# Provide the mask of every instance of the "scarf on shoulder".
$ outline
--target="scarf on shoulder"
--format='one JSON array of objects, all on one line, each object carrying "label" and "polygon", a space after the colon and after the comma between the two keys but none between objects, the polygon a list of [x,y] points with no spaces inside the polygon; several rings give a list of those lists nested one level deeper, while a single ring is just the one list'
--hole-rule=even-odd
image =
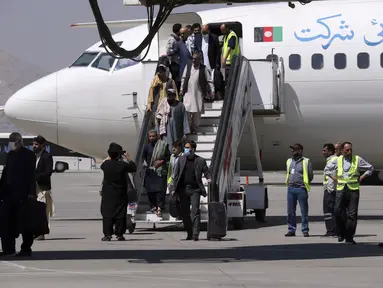
[{"label": "scarf on shoulder", "polygon": [[160,166],[162,167],[155,168],[154,165],[155,161],[160,160],[164,160],[165,153],[167,148],[167,142],[162,140],[158,140],[155,145],[149,167],[153,170],[157,172],[158,176],[162,176],[165,165]]}]

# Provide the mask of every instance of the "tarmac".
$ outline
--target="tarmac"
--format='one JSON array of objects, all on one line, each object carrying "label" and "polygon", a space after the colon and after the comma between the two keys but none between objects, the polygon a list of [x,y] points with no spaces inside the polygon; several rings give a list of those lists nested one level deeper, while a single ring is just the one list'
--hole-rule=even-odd
[{"label": "tarmac", "polygon": [[267,222],[262,224],[255,221],[254,216],[246,218],[246,229],[238,231],[230,230],[223,241],[206,241],[206,231],[201,231],[200,242],[181,241],[185,236],[185,232],[175,229],[160,228],[152,230],[150,225],[138,224],[134,234],[127,234],[125,242],[101,242],[102,232],[99,209],[100,205],[99,191],[101,176],[99,172],[85,173],[62,173],[53,176],[53,193],[56,209],[56,217],[52,220],[51,233],[45,241],[36,241],[33,247],[34,251],[32,258],[0,258],[0,287],[33,288],[48,287],[52,288],[67,287],[75,288],[120,287],[180,287],[185,288],[198,286],[203,288],[218,287],[336,287],[380,287],[383,279],[382,266],[383,249],[376,246],[383,238],[383,187],[371,186],[362,187],[356,240],[358,245],[347,245],[336,240],[320,237],[325,232],[322,213],[322,188],[319,184],[322,178],[319,172],[314,179],[315,184],[309,196],[310,238],[303,238],[298,227],[297,237],[289,238],[283,237],[287,230],[286,221],[286,188],[276,183],[283,183],[284,173],[265,173],[265,183],[274,183],[268,187],[270,207],[267,211]]}]

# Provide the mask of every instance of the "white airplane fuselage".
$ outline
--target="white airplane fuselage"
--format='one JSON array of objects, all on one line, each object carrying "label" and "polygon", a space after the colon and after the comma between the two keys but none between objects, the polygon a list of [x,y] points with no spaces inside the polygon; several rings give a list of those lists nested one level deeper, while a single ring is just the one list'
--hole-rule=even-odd
[{"label": "white airplane fuselage", "polygon": [[[381,131],[379,127],[383,121],[383,49],[383,18],[378,11],[383,11],[383,1],[326,1],[311,3],[305,6],[297,5],[295,9],[289,8],[286,3],[245,6],[171,15],[153,41],[147,58],[142,62],[115,71],[116,60],[109,71],[90,67],[76,67],[65,68],[28,85],[13,95],[6,104],[5,113],[16,125],[35,134],[42,134],[50,141],[91,156],[104,158],[110,141],[118,142],[133,156],[135,152],[147,100],[148,90],[159,55],[164,54],[166,41],[170,34],[172,25],[178,22],[183,24],[237,22],[242,23],[242,55],[249,59],[261,59],[272,53],[284,58],[285,68],[285,84],[284,91],[285,113],[278,117],[256,117],[256,125],[262,151],[262,167],[267,170],[285,170],[285,160],[292,154],[288,146],[299,141],[304,147],[304,154],[312,160],[315,169],[322,169],[324,160],[321,151],[323,144],[328,142],[349,141],[353,143],[354,151],[377,168],[383,167],[383,155],[380,149]],[[115,41],[123,41],[121,47],[128,49],[135,48],[147,34],[147,25],[141,25],[114,35]],[[255,42],[254,27],[282,27],[283,40],[276,42]],[[300,55],[300,68],[293,71],[289,66],[290,62],[297,64],[297,58],[289,59],[292,54]],[[98,42],[85,52],[105,53]],[[247,155],[239,151],[240,158]],[[137,93],[137,97],[132,96],[133,91]]]}]

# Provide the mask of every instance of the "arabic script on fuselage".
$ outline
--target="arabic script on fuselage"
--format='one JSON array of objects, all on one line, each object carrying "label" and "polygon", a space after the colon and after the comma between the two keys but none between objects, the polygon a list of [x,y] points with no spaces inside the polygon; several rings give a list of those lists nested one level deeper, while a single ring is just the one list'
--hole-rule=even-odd
[{"label": "arabic script on fuselage", "polygon": [[323,39],[325,44],[322,44],[322,49],[326,50],[330,47],[333,41],[337,39],[344,41],[353,39],[355,35],[351,27],[346,22],[342,17],[342,13],[334,15],[317,19],[316,23],[319,24],[314,27],[308,28],[303,29],[297,32],[295,30],[294,35],[296,39],[302,42],[307,42],[314,41],[318,39]]},{"label": "arabic script on fuselage", "polygon": [[376,19],[372,19],[371,22],[371,29],[369,29],[367,33],[364,36],[364,42],[369,46],[376,46],[382,43],[383,43],[383,23],[379,23]]}]

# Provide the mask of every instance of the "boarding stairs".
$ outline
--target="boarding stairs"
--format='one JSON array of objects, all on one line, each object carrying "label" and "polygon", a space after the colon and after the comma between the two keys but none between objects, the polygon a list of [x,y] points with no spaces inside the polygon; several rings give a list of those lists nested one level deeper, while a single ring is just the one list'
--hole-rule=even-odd
[{"label": "boarding stairs", "polygon": [[[246,164],[246,170],[241,170],[241,176],[259,176],[259,185],[263,185],[263,174],[260,155],[259,139],[254,119],[258,117],[279,117],[283,112],[283,91],[284,81],[283,58],[248,60],[244,56],[234,57],[228,81],[224,100],[211,103],[205,103],[205,109],[197,135],[188,135],[188,139],[196,141],[197,145],[196,154],[206,159],[207,163],[211,170],[212,176],[212,182],[209,186],[204,178],[209,196],[201,198],[201,221],[208,221],[208,213],[207,209],[209,201],[227,202],[231,190],[234,185],[234,173],[238,149],[247,143],[245,153],[241,150],[241,155],[245,154],[252,165]],[[146,113],[141,129],[136,156],[137,171],[134,176],[134,181],[137,191],[137,208],[131,205],[128,213],[129,223],[141,222],[147,222],[155,224],[175,224],[180,222],[173,218],[165,211],[161,218],[149,211],[149,204],[145,190],[142,186],[143,182],[142,163],[141,157],[143,147],[146,142],[148,132],[151,128],[149,124],[150,113]],[[249,208],[256,209],[267,208],[267,195],[256,195],[258,190],[246,192],[247,201],[244,209]],[[128,227],[131,233],[135,225]]]}]

